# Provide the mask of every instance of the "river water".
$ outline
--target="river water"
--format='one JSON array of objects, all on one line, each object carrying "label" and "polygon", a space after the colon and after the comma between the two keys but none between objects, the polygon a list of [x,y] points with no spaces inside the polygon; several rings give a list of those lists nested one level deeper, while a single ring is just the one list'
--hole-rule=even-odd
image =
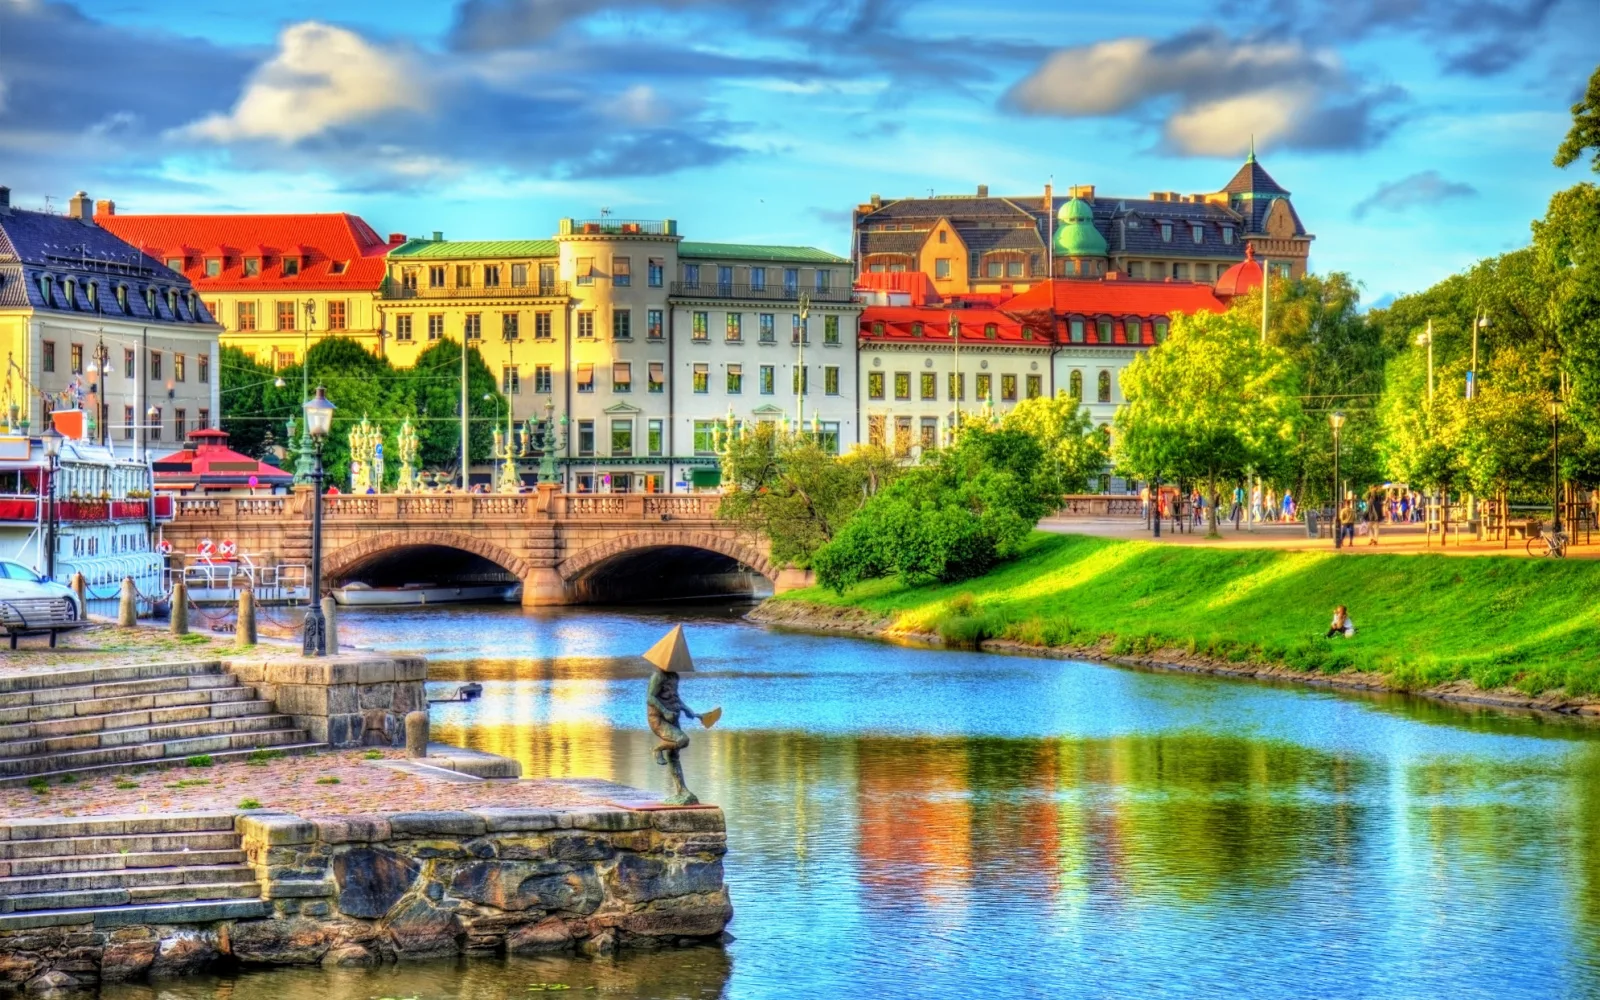
[{"label": "river water", "polygon": [[728,813],[727,877],[736,912],[731,945],[614,959],[483,959],[363,971],[275,971],[106,989],[114,1000],[454,998],[533,996],[538,983],[615,998],[1351,997],[1539,998],[1600,996],[1600,727],[1426,703],[1031,658],[917,648],[761,629],[727,606],[638,610],[467,608],[355,613],[341,619],[341,636],[362,646],[429,655],[435,680],[481,680],[482,701],[433,707],[435,737],[519,758],[527,775],[599,777],[661,789],[642,710],[648,667],[633,657],[682,620],[698,667],[682,686],[690,706],[725,709],[716,730],[694,730],[684,761],[692,789]]}]

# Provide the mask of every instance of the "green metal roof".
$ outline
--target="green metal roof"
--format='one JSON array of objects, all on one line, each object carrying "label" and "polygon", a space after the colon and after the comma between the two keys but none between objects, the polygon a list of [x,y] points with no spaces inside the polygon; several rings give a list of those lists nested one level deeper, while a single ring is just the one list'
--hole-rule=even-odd
[{"label": "green metal roof", "polygon": [[822,250],[810,247],[799,247],[735,244],[683,241],[678,246],[679,258],[714,258],[753,259],[804,263],[849,264],[848,260]]},{"label": "green metal roof", "polygon": [[556,240],[437,241],[421,239],[413,239],[391,251],[388,256],[424,259],[429,258],[479,258],[556,257],[558,253]]},{"label": "green metal roof", "polygon": [[1054,238],[1056,252],[1067,257],[1102,257],[1108,254],[1108,243],[1093,225],[1093,208],[1081,198],[1072,198],[1058,212],[1059,223]]}]

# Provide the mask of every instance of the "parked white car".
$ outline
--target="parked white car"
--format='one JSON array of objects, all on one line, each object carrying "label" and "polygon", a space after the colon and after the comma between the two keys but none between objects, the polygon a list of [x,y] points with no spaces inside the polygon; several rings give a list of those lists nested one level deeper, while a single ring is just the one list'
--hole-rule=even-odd
[{"label": "parked white car", "polygon": [[49,634],[52,647],[59,632],[82,627],[89,624],[82,602],[71,588],[48,581],[28,567],[13,561],[0,560],[0,627],[10,636],[10,647],[15,650],[19,636],[37,634]]}]

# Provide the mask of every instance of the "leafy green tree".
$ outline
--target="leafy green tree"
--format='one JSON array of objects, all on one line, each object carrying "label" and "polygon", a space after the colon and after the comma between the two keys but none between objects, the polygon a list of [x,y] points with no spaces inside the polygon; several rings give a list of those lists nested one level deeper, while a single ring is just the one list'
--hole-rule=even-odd
[{"label": "leafy green tree", "polygon": [[241,453],[260,459],[272,457],[267,454],[269,437],[280,440],[285,431],[282,423],[273,424],[277,409],[269,408],[269,402],[277,402],[270,394],[276,375],[270,367],[259,363],[254,357],[236,347],[224,345],[219,354],[220,375],[221,428],[230,435],[229,446]]},{"label": "leafy green tree", "polygon": [[[322,386],[336,409],[330,434],[323,447],[323,462],[328,482],[342,485],[349,482],[349,432],[365,418],[384,428],[385,482],[391,486],[398,471],[396,440],[402,419],[417,412],[407,374],[396,370],[386,358],[377,357],[355,340],[347,337],[327,337],[311,347],[303,363],[309,366],[311,389]],[[294,412],[301,406],[301,370],[297,364],[279,372],[287,384],[283,390],[268,389],[268,405]]]},{"label": "leafy green tree", "polygon": [[1061,390],[1055,397],[1039,397],[1022,401],[1002,419],[1002,428],[1025,432],[1043,448],[1043,472],[1054,478],[1053,491],[1058,495],[1081,493],[1089,489],[1091,482],[1102,474],[1108,462],[1106,440],[1078,399]]},{"label": "leafy green tree", "polygon": [[[441,339],[419,354],[412,368],[400,372],[411,389],[417,412],[412,419],[419,438],[419,469],[459,470],[460,434],[459,424],[461,344],[455,340]],[[499,393],[496,381],[475,347],[468,354],[469,447],[472,461],[485,462],[491,457],[493,425],[508,411],[510,402]]]},{"label": "leafy green tree", "polygon": [[1289,356],[1281,349],[1259,343],[1259,331],[1242,312],[1218,315],[1203,313],[1176,317],[1167,341],[1135,359],[1122,374],[1122,387],[1128,403],[1116,415],[1114,436],[1118,466],[1143,479],[1173,478],[1206,484],[1210,498],[1209,534],[1216,535],[1218,483],[1241,480],[1249,471],[1281,470],[1292,454],[1302,416],[1296,374]]},{"label": "leafy green tree", "polygon": [[[1380,408],[1382,435],[1379,452],[1390,478],[1418,488],[1448,491],[1464,480],[1469,460],[1463,447],[1465,401],[1452,394],[1436,395],[1431,402],[1428,397],[1425,351],[1415,350],[1402,354],[1391,362]],[[1452,361],[1436,378],[1461,371],[1460,361]]]},{"label": "leafy green tree", "polygon": [[1589,79],[1583,99],[1572,107],[1573,125],[1559,147],[1553,161],[1555,166],[1564,168],[1581,158],[1587,152],[1592,151],[1591,169],[1600,174],[1600,67],[1597,67]]}]

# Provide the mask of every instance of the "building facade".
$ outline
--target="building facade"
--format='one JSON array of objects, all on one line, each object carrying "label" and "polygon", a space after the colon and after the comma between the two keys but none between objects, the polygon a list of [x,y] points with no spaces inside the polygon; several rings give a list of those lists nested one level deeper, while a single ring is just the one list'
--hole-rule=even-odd
[{"label": "building facade", "polygon": [[860,273],[923,272],[941,296],[1016,294],[1049,277],[1094,279],[1113,273],[1135,280],[1169,280],[1211,284],[1252,249],[1257,259],[1269,261],[1274,274],[1298,277],[1306,272],[1312,237],[1293,208],[1289,193],[1264,170],[1253,153],[1221,190],[1194,194],[1166,191],[1135,198],[1097,194],[1094,186],[1075,186],[1058,196],[1049,185],[1034,195],[998,197],[979,185],[976,194],[887,200],[875,195],[852,213],[852,259]]},{"label": "building facade", "polygon": [[12,207],[9,189],[0,186],[0,340],[7,357],[3,388],[6,404],[37,433],[54,410],[82,408],[91,424],[86,437],[139,455],[170,450],[163,442],[182,442],[191,430],[215,426],[220,419],[219,326],[187,278],[98,225],[88,195],[80,191],[70,200],[66,216]]}]

